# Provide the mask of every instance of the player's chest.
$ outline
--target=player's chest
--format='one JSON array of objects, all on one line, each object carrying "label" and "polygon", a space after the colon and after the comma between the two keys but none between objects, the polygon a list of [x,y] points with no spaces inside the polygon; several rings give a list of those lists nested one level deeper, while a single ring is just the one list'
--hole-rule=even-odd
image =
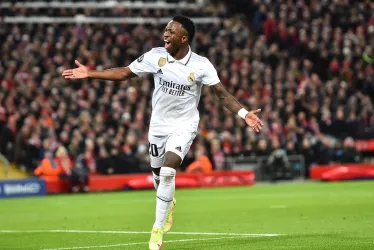
[{"label": "player's chest", "polygon": [[202,78],[203,71],[200,69],[192,67],[175,62],[176,63],[167,63],[164,65],[159,66],[156,75],[161,85],[170,84],[174,84],[193,87],[200,83]]}]

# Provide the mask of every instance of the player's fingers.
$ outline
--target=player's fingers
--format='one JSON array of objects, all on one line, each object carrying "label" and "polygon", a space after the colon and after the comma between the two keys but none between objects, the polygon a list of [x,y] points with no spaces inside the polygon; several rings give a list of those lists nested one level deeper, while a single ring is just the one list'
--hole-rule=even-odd
[{"label": "player's fingers", "polygon": [[256,115],[252,115],[252,120],[253,118],[254,125],[260,129],[262,129],[263,123]]},{"label": "player's fingers", "polygon": [[257,113],[261,112],[261,109],[259,109],[252,111],[253,114],[257,114]]},{"label": "player's fingers", "polygon": [[257,132],[259,132],[255,122],[248,124],[251,128],[253,130]]},{"label": "player's fingers", "polygon": [[75,64],[80,67],[83,66],[78,60],[75,60]]},{"label": "player's fingers", "polygon": [[257,122],[255,118],[253,117],[249,118],[248,116],[246,120],[246,121],[248,125],[248,127],[249,125],[251,129],[257,132],[258,132],[257,129],[258,129],[257,126]]},{"label": "player's fingers", "polygon": [[256,116],[257,120],[258,123],[262,125],[260,126],[264,126],[264,124],[262,120]]},{"label": "player's fingers", "polygon": [[68,74],[63,76],[66,78],[67,77],[72,77],[74,75],[72,74]]},{"label": "player's fingers", "polygon": [[258,130],[257,126],[254,126],[254,130],[257,132],[259,132],[259,128]]},{"label": "player's fingers", "polygon": [[254,125],[257,130],[261,128],[260,127],[258,123],[256,121]]},{"label": "player's fingers", "polygon": [[253,118],[256,122],[257,123],[261,125],[262,127],[264,124],[261,119],[259,119],[257,115],[253,115]]},{"label": "player's fingers", "polygon": [[73,73],[72,70],[64,70],[62,73],[63,76],[72,74]]},{"label": "player's fingers", "polygon": [[258,126],[260,130],[263,128],[264,124],[261,120],[262,119],[259,119],[256,115],[256,121]]},{"label": "player's fingers", "polygon": [[253,129],[257,132],[258,132],[259,128],[257,123],[254,121],[253,124]]}]

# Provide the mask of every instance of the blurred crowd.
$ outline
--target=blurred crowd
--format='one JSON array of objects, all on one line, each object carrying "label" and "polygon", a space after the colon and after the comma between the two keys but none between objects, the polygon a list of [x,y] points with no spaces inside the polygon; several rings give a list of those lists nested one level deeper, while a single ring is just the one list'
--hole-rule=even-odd
[{"label": "blurred crowd", "polygon": [[[154,18],[171,17],[175,14],[175,9],[171,8],[126,8],[121,3],[121,1],[109,2],[110,6],[115,3],[119,3],[113,8],[96,8],[84,7],[80,5],[76,8],[38,8],[40,7],[32,8],[22,6],[21,2],[31,2],[28,0],[9,0],[5,1],[13,4],[7,8],[0,9],[0,13],[4,16],[18,16],[29,17],[34,16],[69,17],[73,17],[77,15],[83,15],[93,17],[150,17]],[[199,0],[184,0],[183,3],[187,3],[190,7],[186,7],[178,10],[178,13],[191,17],[200,17],[219,16],[223,17],[226,9],[223,4],[204,6],[204,8],[200,8],[196,5],[192,7]],[[154,5],[165,3],[163,2],[174,4],[181,4],[181,1],[177,0],[166,0],[161,1],[153,0],[144,0],[140,1],[124,1],[127,2],[137,2],[133,4],[139,6],[139,2],[145,5],[155,4]],[[96,0],[84,0],[89,4],[103,4],[100,6],[107,6],[106,1]],[[58,2],[63,4],[67,2],[71,4],[72,0],[59,0]],[[53,0],[46,0],[41,2],[50,2]]]},{"label": "blurred crowd", "polygon": [[[181,167],[182,171],[204,154],[216,170],[228,167],[225,158],[239,156],[268,156],[280,149],[287,155],[303,155],[307,166],[337,162],[359,162],[361,158],[355,147],[355,139],[370,138],[374,136],[373,102],[374,98],[374,4],[369,1],[335,1],[279,0],[275,1],[250,1],[250,12],[245,15],[232,15],[223,4],[208,5],[205,12],[222,17],[222,23],[198,25],[193,49],[196,53],[208,57],[215,66],[224,85],[247,109],[262,109],[260,116],[266,125],[261,133],[253,133],[241,118],[222,107],[210,88],[203,88],[199,107],[201,120],[197,137]],[[43,159],[53,156],[56,151],[66,152],[72,161],[79,160],[89,172],[103,174],[145,172],[149,164],[147,135],[151,111],[152,77],[137,78],[124,82],[115,82],[95,80],[67,81],[61,77],[62,70],[74,67],[75,58],[91,69],[100,70],[129,64],[140,55],[154,47],[163,46],[162,33],[164,25],[91,24],[10,24],[0,23],[0,59],[0,152],[26,170],[33,171]],[[132,11],[126,10],[117,10],[109,13],[104,11],[105,16],[119,16]],[[70,12],[52,10],[53,15],[70,16]],[[142,11],[142,16],[153,16],[155,11]],[[11,15],[19,12],[2,9],[3,13]],[[32,15],[37,15],[39,10],[33,8]],[[165,15],[160,9],[159,15]]]}]

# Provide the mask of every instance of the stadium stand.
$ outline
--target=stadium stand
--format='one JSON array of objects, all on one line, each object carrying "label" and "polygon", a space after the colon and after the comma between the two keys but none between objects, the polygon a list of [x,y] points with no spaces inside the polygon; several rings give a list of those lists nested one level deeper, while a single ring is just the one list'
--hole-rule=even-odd
[{"label": "stadium stand", "polygon": [[[374,138],[374,119],[373,115],[374,87],[374,5],[369,1],[292,1],[281,0],[277,1],[250,1],[243,15],[232,15],[225,4],[211,4],[201,9],[186,8],[180,12],[193,17],[217,16],[221,18],[219,23],[199,24],[193,51],[209,58],[217,68],[221,81],[232,94],[249,109],[262,108],[261,118],[266,122],[262,134],[254,134],[240,118],[219,106],[217,99],[208,88],[204,89],[199,107],[201,116],[198,137],[180,170],[185,170],[194,160],[193,150],[202,146],[215,169],[227,168],[225,158],[245,156],[267,156],[278,150],[283,150],[288,155],[302,154],[308,167],[314,164],[345,163],[361,162],[362,158],[355,146],[355,140]],[[83,154],[91,174],[111,174],[144,172],[149,161],[147,135],[150,113],[150,99],[152,91],[152,80],[148,78],[136,79],[125,82],[108,82],[96,80],[69,82],[61,77],[62,71],[73,66],[75,58],[92,69],[103,69],[126,65],[143,53],[156,46],[164,46],[161,37],[164,24],[96,23],[57,23],[53,24],[27,23],[27,18],[36,16],[75,17],[80,14],[86,17],[167,17],[173,15],[174,10],[161,8],[145,9],[111,8],[32,8],[18,7],[16,1],[8,1],[9,5],[1,4],[0,14],[5,17],[0,24],[1,50],[0,59],[0,152],[23,169],[33,171],[48,152],[54,152],[60,144],[67,149],[72,160]],[[27,17],[18,23],[10,17]]]}]

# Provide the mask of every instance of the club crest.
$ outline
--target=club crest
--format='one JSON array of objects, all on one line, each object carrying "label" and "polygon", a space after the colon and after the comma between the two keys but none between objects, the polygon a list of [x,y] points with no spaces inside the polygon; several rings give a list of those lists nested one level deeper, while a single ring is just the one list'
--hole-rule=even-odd
[{"label": "club crest", "polygon": [[161,67],[163,67],[166,63],[166,58],[161,57],[158,62],[158,66]]},{"label": "club crest", "polygon": [[144,57],[144,53],[142,56],[140,56],[137,60],[139,63],[143,61]]},{"label": "club crest", "polygon": [[187,81],[191,83],[196,81],[194,80],[196,79],[194,74],[192,71],[188,76],[187,80],[189,80]]}]

